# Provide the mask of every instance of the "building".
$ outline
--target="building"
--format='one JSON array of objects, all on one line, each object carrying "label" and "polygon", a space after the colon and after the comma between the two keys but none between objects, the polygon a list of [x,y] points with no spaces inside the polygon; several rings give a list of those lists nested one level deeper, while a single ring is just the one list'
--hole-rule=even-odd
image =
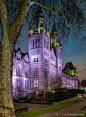
[{"label": "building", "polygon": [[79,88],[79,89],[84,90],[86,93],[86,80],[81,80],[81,83],[79,80],[79,85],[80,83]]},{"label": "building", "polygon": [[[56,30],[55,26],[54,24],[53,29],[51,35],[47,29],[47,22],[45,18],[44,17],[43,13],[39,7],[35,17],[33,19],[32,24],[33,26],[29,29],[28,34],[28,52],[26,53],[22,53],[18,47],[18,51],[16,50],[14,51],[13,64],[13,75],[12,79],[13,93],[13,97],[22,97],[27,93],[34,93],[34,92],[38,93],[41,91],[50,91],[53,89],[57,88],[57,89],[61,88],[76,89],[78,88],[78,77],[76,73],[76,69],[73,68],[73,69],[70,70],[70,72],[74,70],[74,74],[73,74],[69,74],[69,71],[67,71],[68,67],[63,70],[63,73],[62,70],[62,46],[60,43],[60,38]],[[65,72],[66,71],[68,72]]]}]

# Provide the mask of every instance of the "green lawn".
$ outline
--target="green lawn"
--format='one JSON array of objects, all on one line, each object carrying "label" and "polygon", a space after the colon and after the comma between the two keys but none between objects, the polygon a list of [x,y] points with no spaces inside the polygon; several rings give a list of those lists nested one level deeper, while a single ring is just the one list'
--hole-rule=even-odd
[{"label": "green lawn", "polygon": [[71,104],[79,102],[80,101],[69,101],[71,102],[67,102],[56,105],[44,108],[31,111],[19,114],[16,115],[16,117],[34,117],[42,114],[46,114],[45,113],[53,111],[58,110],[67,106]]},{"label": "green lawn", "polygon": [[16,105],[14,105],[14,108],[17,109],[28,107],[28,106]]},{"label": "green lawn", "polygon": [[[86,117],[86,106],[85,109],[81,110],[82,111],[76,114],[80,116],[78,117]],[[75,117],[76,117],[76,116],[75,115]]]}]

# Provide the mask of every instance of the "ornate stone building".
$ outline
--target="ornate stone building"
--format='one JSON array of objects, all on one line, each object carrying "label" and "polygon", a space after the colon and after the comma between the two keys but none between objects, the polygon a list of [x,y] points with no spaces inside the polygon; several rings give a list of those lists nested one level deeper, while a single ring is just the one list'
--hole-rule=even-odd
[{"label": "ornate stone building", "polygon": [[32,26],[28,32],[28,53],[22,53],[18,47],[18,51],[16,50],[14,51],[13,64],[13,75],[12,79],[13,91],[13,97],[22,97],[27,93],[32,93],[34,92],[39,93],[39,91],[50,91],[55,88],[59,89],[60,88],[77,89],[78,87],[78,77],[75,70],[74,74],[69,74],[64,71],[64,73],[62,73],[62,46],[60,43],[60,38],[55,28],[55,26],[53,26],[53,29],[51,35],[47,29],[47,22],[40,8],[39,7],[35,17],[34,19],[33,17]]}]

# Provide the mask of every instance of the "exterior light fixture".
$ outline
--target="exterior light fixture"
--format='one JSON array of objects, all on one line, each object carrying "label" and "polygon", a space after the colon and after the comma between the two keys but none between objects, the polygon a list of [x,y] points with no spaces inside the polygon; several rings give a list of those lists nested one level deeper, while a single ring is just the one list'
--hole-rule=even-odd
[{"label": "exterior light fixture", "polygon": [[59,47],[62,49],[62,46]]}]

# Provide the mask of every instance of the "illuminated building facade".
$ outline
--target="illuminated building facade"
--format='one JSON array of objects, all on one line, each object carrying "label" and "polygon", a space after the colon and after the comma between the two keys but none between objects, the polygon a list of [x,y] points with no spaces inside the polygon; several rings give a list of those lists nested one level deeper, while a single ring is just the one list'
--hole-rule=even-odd
[{"label": "illuminated building facade", "polygon": [[81,83],[79,80],[80,87],[79,85],[79,89],[84,90],[86,93],[86,80],[81,80]]},{"label": "illuminated building facade", "polygon": [[57,89],[61,88],[76,89],[78,88],[78,76],[75,74],[71,74],[69,75],[65,73],[62,73],[62,46],[60,43],[60,38],[56,30],[55,26],[53,26],[53,29],[51,35],[47,29],[47,22],[40,8],[39,8],[35,17],[32,22],[33,26],[29,29],[28,34],[29,37],[28,42],[28,53],[22,53],[19,48],[17,52],[15,49],[14,53],[13,62],[13,75],[12,79],[13,91],[13,97],[22,97],[27,93],[31,93],[35,92],[38,93],[41,91],[51,91],[51,89],[57,88]]}]

